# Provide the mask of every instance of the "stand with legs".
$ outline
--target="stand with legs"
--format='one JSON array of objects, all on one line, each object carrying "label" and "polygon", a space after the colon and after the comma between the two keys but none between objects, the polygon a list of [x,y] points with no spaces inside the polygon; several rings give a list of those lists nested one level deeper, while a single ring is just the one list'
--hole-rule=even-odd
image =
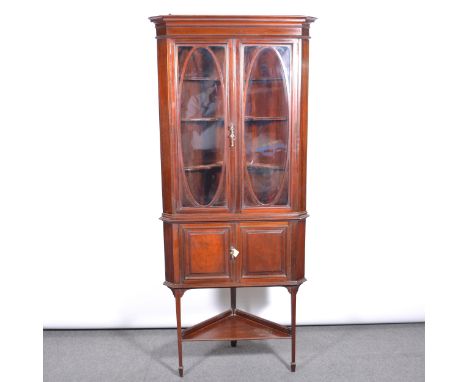
[{"label": "stand with legs", "polygon": [[230,309],[218,315],[184,330],[182,330],[181,321],[181,298],[187,289],[172,289],[175,298],[176,306],[178,353],[179,365],[178,370],[181,377],[183,376],[183,366],[182,341],[213,340],[229,340],[232,347],[237,347],[237,340],[280,339],[291,339],[291,359],[290,368],[291,372],[295,372],[296,366],[295,358],[296,348],[296,297],[299,286],[287,286],[287,289],[291,296],[291,324],[290,328],[278,324],[243,311],[238,309],[236,305],[236,287],[230,287]]}]

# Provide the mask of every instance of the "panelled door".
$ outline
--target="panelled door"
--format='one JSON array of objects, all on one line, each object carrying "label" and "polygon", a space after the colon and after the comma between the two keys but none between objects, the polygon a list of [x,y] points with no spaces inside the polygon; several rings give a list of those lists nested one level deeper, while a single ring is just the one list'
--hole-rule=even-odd
[{"label": "panelled door", "polygon": [[197,283],[205,281],[214,281],[218,283],[227,283],[235,281],[236,265],[231,254],[231,246],[235,239],[235,228],[233,224],[213,223],[206,223],[200,224],[183,224],[179,226],[179,239],[181,244],[182,254],[181,265],[182,263],[182,280],[186,283]]},{"label": "panelled door", "polygon": [[238,232],[239,232],[240,252],[239,261],[238,265],[240,269],[240,282],[247,282],[283,280],[289,279],[290,271],[290,235],[289,224],[286,222],[250,222],[246,223],[239,223]]}]

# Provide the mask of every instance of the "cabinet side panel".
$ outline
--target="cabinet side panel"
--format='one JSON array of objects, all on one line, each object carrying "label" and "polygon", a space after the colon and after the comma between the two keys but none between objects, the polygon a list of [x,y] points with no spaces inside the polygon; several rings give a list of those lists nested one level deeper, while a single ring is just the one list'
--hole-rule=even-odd
[{"label": "cabinet side panel", "polygon": [[174,282],[174,268],[173,235],[173,229],[172,224],[164,223],[163,227],[164,231],[164,242],[165,264],[165,277],[166,281]]},{"label": "cabinet side panel", "polygon": [[171,150],[170,107],[170,94],[169,85],[170,63],[173,62],[170,51],[170,40],[158,40],[157,46],[158,68],[159,98],[159,116],[161,164],[163,211],[166,213],[173,213],[172,198],[172,186],[173,160],[171,160]]},{"label": "cabinet side panel", "polygon": [[305,277],[305,231],[306,221],[304,220],[296,223],[295,236],[295,270],[296,280],[299,280]]},{"label": "cabinet side panel", "polygon": [[309,40],[302,40],[302,50],[301,54],[302,58],[301,79],[300,116],[300,137],[299,144],[300,148],[299,159],[299,210],[306,211],[306,189],[307,157],[307,145],[308,111],[308,93],[309,71]]}]

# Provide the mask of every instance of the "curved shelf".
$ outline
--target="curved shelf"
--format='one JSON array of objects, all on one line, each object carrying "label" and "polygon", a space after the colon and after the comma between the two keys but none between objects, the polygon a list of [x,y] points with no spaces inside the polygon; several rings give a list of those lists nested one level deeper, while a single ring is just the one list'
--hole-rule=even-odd
[{"label": "curved shelf", "polygon": [[266,77],[264,78],[252,78],[248,80],[251,82],[266,82],[279,81],[283,81],[283,78],[281,77]]},{"label": "curved shelf", "polygon": [[217,163],[210,164],[196,165],[184,167],[184,171],[189,172],[208,171],[216,169],[221,169],[223,162],[215,162]]},{"label": "curved shelf", "polygon": [[283,171],[283,173],[286,169],[285,168],[278,165],[264,164],[249,164],[248,163],[247,168],[249,171]]},{"label": "curved shelf", "polygon": [[216,78],[204,77],[200,76],[189,76],[191,77],[186,77],[181,80],[184,81],[211,81],[220,82],[220,79]]},{"label": "curved shelf", "polygon": [[267,117],[263,117],[249,116],[245,116],[244,119],[245,122],[261,122],[280,121],[286,121],[289,119],[286,117],[279,116]]},{"label": "curved shelf", "polygon": [[201,122],[213,122],[222,121],[225,119],[221,117],[203,117],[201,118],[195,118],[181,119],[180,121],[184,123],[188,123],[192,122],[196,123]]}]

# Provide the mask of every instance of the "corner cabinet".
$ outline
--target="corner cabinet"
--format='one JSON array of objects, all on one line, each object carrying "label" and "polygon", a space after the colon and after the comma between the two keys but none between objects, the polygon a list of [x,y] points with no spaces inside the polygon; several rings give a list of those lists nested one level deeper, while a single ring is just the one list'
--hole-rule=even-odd
[{"label": "corner cabinet", "polygon": [[[179,374],[183,376],[182,341],[195,340],[229,340],[235,347],[238,340],[284,338],[292,340],[291,371],[295,370],[296,293],[304,279],[304,251],[306,208],[306,170],[309,25],[315,18],[300,16],[169,16],[150,17],[156,27],[158,60],[160,132],[162,180],[165,264],[165,283],[173,292],[176,302],[179,361]],[[286,327],[236,309],[236,287],[252,287],[285,286],[291,294],[291,327]],[[184,331],[181,326],[181,297],[188,288],[231,288],[231,307],[227,311]]]}]

